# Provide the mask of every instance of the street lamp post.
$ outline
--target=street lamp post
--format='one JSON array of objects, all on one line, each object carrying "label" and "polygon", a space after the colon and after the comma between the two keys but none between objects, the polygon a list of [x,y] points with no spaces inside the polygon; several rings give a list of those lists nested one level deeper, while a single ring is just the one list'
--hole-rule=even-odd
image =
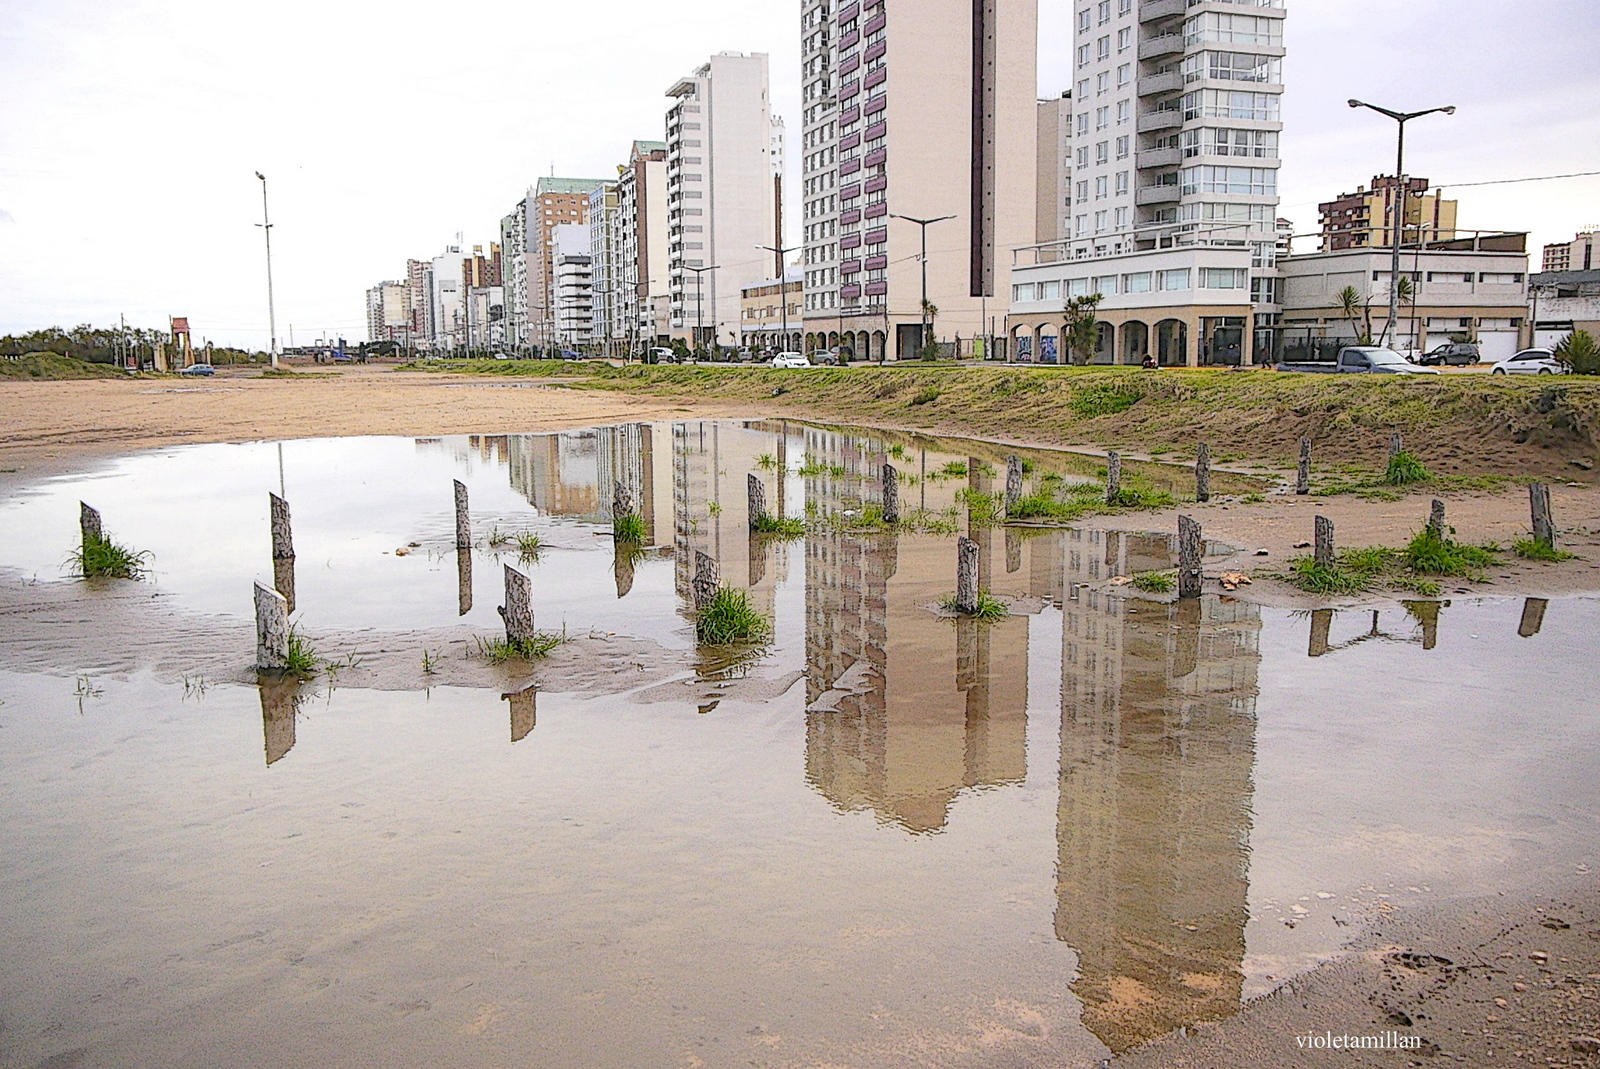
[{"label": "street lamp post", "polygon": [[703,302],[702,277],[704,272],[718,270],[718,265],[695,267],[685,265],[684,269],[696,273],[697,299],[697,321],[695,335],[695,343],[697,348],[702,344],[703,334]]},{"label": "street lamp post", "polygon": [[893,213],[892,217],[906,220],[919,225],[921,238],[921,252],[919,257],[921,266],[921,324],[919,341],[924,348],[929,342],[928,336],[931,328],[928,316],[926,231],[928,226],[934,223],[955,218],[954,214],[928,219],[924,219]]},{"label": "street lamp post", "polygon": [[1404,137],[1405,123],[1411,119],[1438,112],[1453,116],[1456,109],[1453,105],[1412,112],[1398,112],[1353,99],[1347,100],[1350,108],[1367,108],[1397,121],[1396,192],[1392,217],[1389,311],[1386,333],[1392,332],[1391,345],[1398,344],[1399,285],[1401,245],[1404,220],[1404,209],[1407,191],[1403,168]]},{"label": "street lamp post", "polygon": [[799,246],[768,246],[762,245],[757,248],[775,252],[779,266],[778,278],[780,303],[782,316],[782,334],[783,340],[780,346],[780,351],[788,349],[788,331],[786,277],[787,269],[786,254],[801,247]]},{"label": "street lamp post", "polygon": [[267,291],[269,306],[269,332],[270,340],[269,347],[271,366],[276,369],[279,365],[275,326],[275,313],[271,264],[270,230],[272,225],[268,216],[267,182],[263,174],[257,170],[256,177],[261,181],[263,198],[263,223],[257,225],[263,227],[265,239],[267,282]]}]

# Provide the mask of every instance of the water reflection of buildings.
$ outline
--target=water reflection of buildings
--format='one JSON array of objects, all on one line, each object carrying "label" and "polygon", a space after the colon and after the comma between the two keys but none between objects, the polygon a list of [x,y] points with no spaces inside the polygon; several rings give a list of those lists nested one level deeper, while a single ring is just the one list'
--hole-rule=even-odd
[{"label": "water reflection of buildings", "polygon": [[1258,607],[1212,596],[1170,604],[1112,597],[1075,584],[1108,575],[1170,567],[1166,541],[1121,533],[1067,532],[1066,539],[1056,933],[1079,952],[1079,974],[1072,987],[1082,1002],[1084,1025],[1117,1053],[1179,1027],[1228,1016],[1239,1010],[1247,914],[1247,842],[1250,826],[1260,623]]},{"label": "water reflection of buildings", "polygon": [[[1020,782],[1025,773],[1028,618],[1017,615],[992,624],[941,619],[930,609],[953,588],[952,544],[949,538],[823,531],[806,539],[807,779],[834,804],[847,811],[870,809],[909,830],[928,833],[944,826],[950,804],[963,789]],[[878,473],[887,458],[882,441],[810,428],[805,436],[808,508],[823,517],[862,509],[882,497]]]}]

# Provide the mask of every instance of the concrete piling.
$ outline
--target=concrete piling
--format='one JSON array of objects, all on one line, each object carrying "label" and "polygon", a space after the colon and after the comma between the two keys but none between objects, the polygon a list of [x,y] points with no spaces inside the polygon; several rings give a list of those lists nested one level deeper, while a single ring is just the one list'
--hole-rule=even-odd
[{"label": "concrete piling", "polygon": [[1296,494],[1303,496],[1310,493],[1310,473],[1312,449],[1311,439],[1303,436],[1300,440],[1296,488]]},{"label": "concrete piling", "polygon": [[472,543],[468,495],[467,487],[459,480],[453,480],[455,516],[455,544],[458,549],[469,549]]},{"label": "concrete piling", "polygon": [[976,613],[978,606],[978,595],[979,547],[977,542],[965,536],[960,536],[957,543],[956,591],[953,608],[960,613],[970,615]]},{"label": "concrete piling", "polygon": [[1016,508],[1021,499],[1023,490],[1023,467],[1021,458],[1015,455],[1010,455],[1007,459],[1005,490],[1005,508],[1008,518]]},{"label": "concrete piling", "polygon": [[1314,519],[1314,565],[1322,569],[1331,569],[1334,565],[1335,554],[1334,535],[1334,525],[1330,519],[1318,514]]},{"label": "concrete piling", "polygon": [[272,560],[277,561],[294,559],[295,553],[293,546],[290,513],[289,507],[285,499],[269,492],[270,523],[272,550]]},{"label": "concrete piling", "polygon": [[749,529],[754,532],[759,529],[762,521],[768,517],[766,502],[765,488],[761,479],[753,473],[748,473],[747,478],[747,509]]},{"label": "concrete piling", "polygon": [[1200,597],[1202,582],[1203,535],[1201,525],[1188,516],[1178,516],[1178,565],[1177,574],[1178,596],[1182,598]]},{"label": "concrete piling", "polygon": [[1106,503],[1111,504],[1117,504],[1120,494],[1121,460],[1120,453],[1111,450],[1107,455]]},{"label": "concrete piling", "polygon": [[1529,484],[1532,534],[1535,541],[1542,545],[1554,548],[1556,541],[1548,484],[1536,481]]},{"label": "concrete piling", "polygon": [[1210,500],[1210,469],[1211,457],[1208,443],[1198,443],[1195,467],[1196,495],[1197,502],[1204,503]]},{"label": "concrete piling", "polygon": [[101,516],[97,510],[80,501],[80,523],[81,539],[86,556],[89,545],[94,542],[100,542],[104,540],[103,527]]},{"label": "concrete piling", "polygon": [[1429,520],[1427,526],[1437,535],[1442,537],[1445,530],[1445,516],[1446,512],[1444,502],[1434,498],[1431,503]]},{"label": "concrete piling", "polygon": [[889,524],[897,524],[900,519],[898,473],[893,464],[885,462],[881,468],[882,490],[882,504],[884,521]]}]

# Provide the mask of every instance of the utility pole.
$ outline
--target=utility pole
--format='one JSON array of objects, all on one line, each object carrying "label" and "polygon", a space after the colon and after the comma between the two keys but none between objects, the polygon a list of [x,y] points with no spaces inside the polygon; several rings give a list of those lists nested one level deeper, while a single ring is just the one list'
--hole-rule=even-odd
[{"label": "utility pole", "polygon": [[257,171],[255,176],[261,181],[263,200],[263,223],[257,225],[263,228],[265,239],[267,279],[267,291],[269,307],[269,349],[271,366],[276,369],[279,365],[275,325],[275,312],[271,263],[270,222],[268,213],[267,180],[261,172]]},{"label": "utility pole", "polygon": [[1395,171],[1396,191],[1392,215],[1390,288],[1388,322],[1385,333],[1393,332],[1388,340],[1391,347],[1398,344],[1398,314],[1401,247],[1407,186],[1403,164],[1405,123],[1411,119],[1438,112],[1453,116],[1456,109],[1453,105],[1412,112],[1397,112],[1351,98],[1347,103],[1350,108],[1367,108],[1395,120],[1398,124],[1397,143],[1397,159]]},{"label": "utility pole", "polygon": [[684,269],[695,273],[697,286],[697,322],[695,334],[695,347],[698,348],[702,344],[703,334],[703,303],[702,278],[704,272],[718,270],[718,266],[691,267],[686,265]]},{"label": "utility pole", "polygon": [[779,245],[769,246],[762,245],[757,247],[775,253],[779,264],[778,285],[782,318],[782,333],[783,341],[779,348],[781,352],[789,348],[786,278],[787,270],[786,253],[801,248],[801,246],[783,246]]},{"label": "utility pole", "polygon": [[921,237],[921,251],[920,255],[921,273],[921,325],[919,338],[920,348],[928,346],[931,327],[928,315],[926,231],[928,226],[934,223],[955,218],[953,214],[929,219],[922,219],[905,215],[891,213],[891,217],[903,219],[919,225]]}]

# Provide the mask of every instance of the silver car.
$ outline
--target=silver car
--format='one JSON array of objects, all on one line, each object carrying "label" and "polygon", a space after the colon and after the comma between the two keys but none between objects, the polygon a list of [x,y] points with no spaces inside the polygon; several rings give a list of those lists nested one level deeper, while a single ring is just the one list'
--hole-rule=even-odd
[{"label": "silver car", "polygon": [[1565,374],[1568,370],[1549,348],[1537,347],[1519,351],[1511,357],[1496,364],[1491,369],[1491,373],[1497,375],[1514,374]]}]

